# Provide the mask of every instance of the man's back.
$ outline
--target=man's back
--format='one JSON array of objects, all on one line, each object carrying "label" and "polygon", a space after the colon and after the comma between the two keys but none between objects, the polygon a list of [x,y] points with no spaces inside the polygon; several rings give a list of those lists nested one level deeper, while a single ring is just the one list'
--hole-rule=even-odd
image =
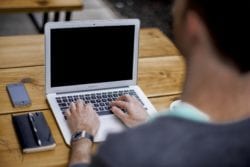
[{"label": "man's back", "polygon": [[177,167],[200,166],[204,167],[209,166],[250,166],[250,119],[228,124],[218,124],[200,123],[174,117],[162,117],[147,125],[142,126],[135,129],[131,129],[124,133],[110,136],[107,141],[100,148],[99,152],[95,157],[92,165],[113,166],[125,167],[140,166],[172,166]]}]

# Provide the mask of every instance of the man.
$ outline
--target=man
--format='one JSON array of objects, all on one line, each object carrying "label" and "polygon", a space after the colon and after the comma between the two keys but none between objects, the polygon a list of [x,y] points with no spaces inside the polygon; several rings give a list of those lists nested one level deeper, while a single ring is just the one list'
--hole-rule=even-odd
[{"label": "man", "polygon": [[[157,118],[148,121],[148,115],[134,98],[129,96],[123,96],[111,103],[113,113],[118,117],[129,127],[133,127],[122,133],[109,136],[99,149],[96,155],[91,159],[90,155],[92,143],[89,138],[82,138],[72,141],[72,147],[69,166],[112,166],[118,167],[145,166],[172,166],[176,167],[199,166],[250,166],[250,94],[250,67],[249,54],[246,39],[250,39],[248,21],[250,6],[250,2],[245,0],[234,1],[230,0],[215,1],[211,0],[176,0],[174,4],[174,32],[177,46],[185,57],[187,73],[181,100],[168,111]],[[94,136],[99,128],[99,121],[97,115],[91,106],[79,101],[76,104],[72,103],[70,109],[66,111],[69,125],[73,133],[84,130]],[[125,114],[121,109],[127,110]],[[203,112],[210,116],[208,118]]]}]

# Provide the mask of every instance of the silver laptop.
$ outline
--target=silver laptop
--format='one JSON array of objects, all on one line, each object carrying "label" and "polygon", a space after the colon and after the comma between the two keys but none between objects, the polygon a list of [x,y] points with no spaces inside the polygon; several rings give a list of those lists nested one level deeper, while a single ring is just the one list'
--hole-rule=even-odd
[{"label": "silver laptop", "polygon": [[45,29],[46,65],[46,96],[53,113],[66,143],[70,145],[71,133],[63,114],[63,111],[68,108],[70,103],[78,99],[82,99],[86,103],[91,103],[98,114],[101,122],[100,128],[94,140],[95,142],[105,141],[107,134],[119,132],[126,128],[120,121],[109,109],[109,103],[121,95],[128,94],[135,96],[144,106],[150,115],[156,113],[155,109],[143,92],[137,84],[139,38],[140,22],[138,19],[116,19],[114,20],[97,20],[81,21],[59,22],[51,22],[46,24]]}]

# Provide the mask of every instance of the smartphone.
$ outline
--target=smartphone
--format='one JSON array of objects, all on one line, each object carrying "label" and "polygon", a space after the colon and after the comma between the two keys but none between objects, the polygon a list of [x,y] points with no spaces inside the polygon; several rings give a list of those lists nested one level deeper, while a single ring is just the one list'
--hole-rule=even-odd
[{"label": "smartphone", "polygon": [[22,83],[13,83],[11,84],[7,84],[6,87],[7,90],[12,103],[13,107],[18,107],[27,106],[31,105],[31,101],[27,91],[24,84]]}]

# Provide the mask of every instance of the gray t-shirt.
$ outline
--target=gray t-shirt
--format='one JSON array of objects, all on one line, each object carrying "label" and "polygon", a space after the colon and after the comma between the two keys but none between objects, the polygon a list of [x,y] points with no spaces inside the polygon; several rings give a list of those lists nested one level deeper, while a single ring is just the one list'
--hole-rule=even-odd
[{"label": "gray t-shirt", "polygon": [[[93,157],[92,162],[89,166],[97,167],[141,167],[167,167],[217,167],[230,166],[245,167],[250,166],[250,118],[237,122],[225,124],[215,124],[193,121],[173,116],[166,117],[158,117],[155,121],[121,133],[110,135],[107,139],[101,146],[95,157]],[[82,164],[78,166],[88,166],[86,165]]]}]

